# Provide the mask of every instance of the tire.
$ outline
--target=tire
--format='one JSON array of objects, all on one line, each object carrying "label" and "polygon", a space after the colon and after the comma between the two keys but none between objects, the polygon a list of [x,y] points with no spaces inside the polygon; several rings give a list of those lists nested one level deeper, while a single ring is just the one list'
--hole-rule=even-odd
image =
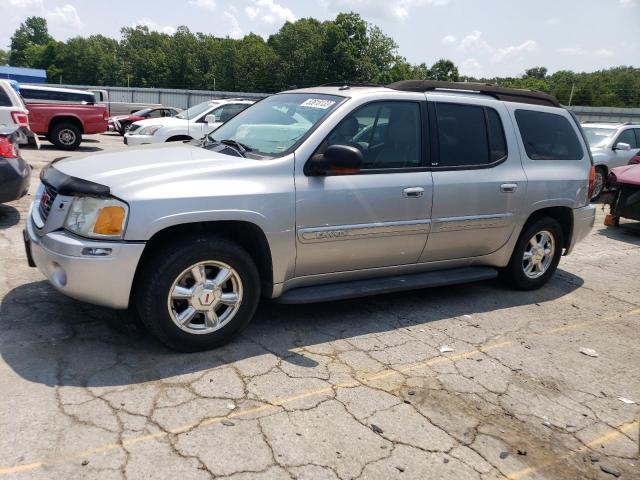
[{"label": "tire", "polygon": [[78,148],[82,140],[81,130],[76,125],[69,123],[58,123],[53,126],[50,131],[48,136],[51,142],[59,148],[63,150],[74,150]]},{"label": "tire", "polygon": [[132,122],[126,122],[122,124],[121,123],[121,127],[119,130],[120,135],[124,136],[129,130],[132,124]]},{"label": "tire", "polygon": [[604,189],[606,182],[606,170],[602,167],[596,167],[595,176],[596,174],[594,192],[592,198],[589,200],[593,201],[597,199],[600,195]]},{"label": "tire", "polygon": [[[501,271],[501,276],[504,281],[515,288],[521,290],[532,290],[543,287],[555,272],[561,257],[564,243],[564,237],[562,228],[556,220],[550,217],[542,217],[525,226],[513,251],[509,264]],[[543,240],[542,233],[547,234],[551,239],[553,247],[553,252],[542,257],[538,267],[535,261],[544,253],[538,250],[530,260],[525,260],[525,252],[532,252],[532,241],[535,235],[537,241]],[[528,273],[524,270],[533,263],[533,269]]]},{"label": "tire", "polygon": [[[249,324],[259,303],[261,284],[257,267],[247,252],[236,244],[221,237],[212,235],[192,235],[168,244],[156,251],[145,263],[136,282],[136,305],[142,322],[155,337],[172,349],[184,352],[208,350],[227,343]],[[229,270],[229,279],[221,283],[219,288],[215,287],[218,276],[224,277],[223,269]],[[194,268],[200,272],[200,279],[205,279],[208,283],[195,281]],[[235,306],[227,306],[226,302],[232,302],[234,293],[237,300]],[[183,327],[177,324],[182,320]]]}]

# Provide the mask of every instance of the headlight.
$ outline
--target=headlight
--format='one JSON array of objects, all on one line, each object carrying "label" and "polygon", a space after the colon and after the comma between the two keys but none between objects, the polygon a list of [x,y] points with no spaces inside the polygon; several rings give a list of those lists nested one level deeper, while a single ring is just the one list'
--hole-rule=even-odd
[{"label": "headlight", "polygon": [[123,237],[128,213],[128,206],[123,202],[116,199],[110,198],[103,199],[91,197],[76,197],[72,202],[71,207],[67,215],[65,222],[65,229],[71,232],[84,237],[114,239]]},{"label": "headlight", "polygon": [[154,135],[156,131],[163,127],[161,126],[163,125],[151,125],[153,126],[148,126],[144,127],[140,130],[139,130],[137,134],[142,135]]}]

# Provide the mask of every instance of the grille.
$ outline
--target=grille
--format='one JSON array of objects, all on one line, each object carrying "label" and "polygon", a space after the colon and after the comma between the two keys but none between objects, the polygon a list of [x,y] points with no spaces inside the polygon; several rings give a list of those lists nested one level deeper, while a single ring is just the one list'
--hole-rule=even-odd
[{"label": "grille", "polygon": [[45,184],[44,187],[44,191],[39,204],[39,210],[43,221],[46,221],[54,201],[57,195],[57,190],[50,186]]},{"label": "grille", "polygon": [[142,126],[138,125],[132,124],[129,129],[129,132],[133,132],[139,129]]}]

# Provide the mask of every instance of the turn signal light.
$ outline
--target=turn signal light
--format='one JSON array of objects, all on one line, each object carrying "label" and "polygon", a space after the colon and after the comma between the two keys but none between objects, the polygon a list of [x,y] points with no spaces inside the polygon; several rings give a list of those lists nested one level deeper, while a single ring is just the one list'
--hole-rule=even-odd
[{"label": "turn signal light", "polygon": [[588,195],[589,200],[590,199],[594,196],[593,195],[595,189],[596,177],[596,171],[595,166],[592,166],[589,173]]},{"label": "turn signal light", "polygon": [[108,206],[102,208],[98,214],[93,229],[94,233],[102,235],[118,235],[122,233],[124,225],[123,225],[126,212],[121,206]]}]

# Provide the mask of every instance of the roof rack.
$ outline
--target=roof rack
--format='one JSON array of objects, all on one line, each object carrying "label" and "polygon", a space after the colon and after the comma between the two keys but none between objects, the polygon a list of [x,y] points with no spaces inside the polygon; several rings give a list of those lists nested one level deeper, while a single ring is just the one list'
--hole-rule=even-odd
[{"label": "roof rack", "polygon": [[513,102],[560,107],[562,106],[557,99],[553,96],[544,92],[529,90],[501,87],[496,85],[479,83],[465,82],[451,82],[431,80],[405,80],[392,83],[386,86],[389,88],[401,91],[424,92],[428,91],[441,90],[471,91],[489,95],[499,100]]},{"label": "roof rack", "polygon": [[624,122],[623,125],[636,125],[640,124],[640,122],[634,121],[626,121],[628,122]]},{"label": "roof rack", "polygon": [[375,83],[361,82],[354,82],[347,81],[343,82],[331,82],[320,85],[322,87],[348,87],[346,88],[353,87],[384,87],[384,85]]}]

